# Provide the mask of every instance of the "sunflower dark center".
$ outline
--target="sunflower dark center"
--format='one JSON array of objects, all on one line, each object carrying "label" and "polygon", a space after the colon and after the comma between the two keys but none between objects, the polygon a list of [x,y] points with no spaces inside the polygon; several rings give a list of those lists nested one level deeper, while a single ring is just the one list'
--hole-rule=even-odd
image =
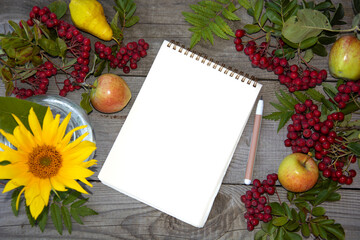
[{"label": "sunflower dark center", "polygon": [[61,154],[57,151],[55,147],[46,145],[42,145],[44,146],[39,146],[35,147],[30,155],[29,153],[29,159],[28,163],[30,172],[36,176],[40,178],[49,178],[56,175],[61,167],[62,165],[62,158]]}]

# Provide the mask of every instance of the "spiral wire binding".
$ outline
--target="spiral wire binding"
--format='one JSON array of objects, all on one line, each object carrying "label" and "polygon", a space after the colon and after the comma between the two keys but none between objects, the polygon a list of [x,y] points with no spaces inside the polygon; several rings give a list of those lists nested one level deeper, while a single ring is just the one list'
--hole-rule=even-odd
[{"label": "spiral wire binding", "polygon": [[232,77],[236,76],[235,77],[236,80],[241,80],[239,81],[246,82],[249,86],[253,81],[253,87],[257,87],[257,79],[253,76],[251,76],[247,73],[245,73],[236,69],[232,70],[231,66],[227,68],[225,64],[221,64],[217,61],[216,60],[215,62],[213,58],[208,59],[208,57],[207,56],[202,54],[195,51],[191,51],[189,48],[185,48],[185,46],[178,43],[173,40],[172,40],[168,43],[167,47],[171,48],[171,44],[174,51],[175,50],[176,50],[178,46],[178,52],[181,53],[184,51],[184,55],[186,56],[190,53],[189,57],[193,59],[196,55],[195,60],[198,61],[201,59],[201,63],[205,64],[206,60],[207,62],[208,60],[207,65],[208,66],[214,65],[211,67],[216,70],[219,65],[218,71],[221,72],[224,70],[224,74],[226,74],[226,75],[230,72],[229,76]]}]

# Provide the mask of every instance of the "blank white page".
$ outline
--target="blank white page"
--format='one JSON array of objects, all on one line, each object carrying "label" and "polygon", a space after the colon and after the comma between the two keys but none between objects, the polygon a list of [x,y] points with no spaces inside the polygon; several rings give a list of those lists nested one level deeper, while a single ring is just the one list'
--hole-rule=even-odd
[{"label": "blank white page", "polygon": [[[203,227],[205,223],[231,160],[236,147],[258,95],[262,85],[258,83],[254,86],[254,82],[247,84],[248,79],[243,82],[228,73],[213,68],[214,63],[208,66],[208,60],[202,63],[202,58],[196,60],[197,54],[190,58],[191,52],[186,55],[184,49],[180,54],[178,46],[174,45],[168,46],[169,42],[164,41],[123,126],[99,174],[99,179],[105,184],[127,195],[196,227]],[[172,46],[177,46],[175,51]]]}]

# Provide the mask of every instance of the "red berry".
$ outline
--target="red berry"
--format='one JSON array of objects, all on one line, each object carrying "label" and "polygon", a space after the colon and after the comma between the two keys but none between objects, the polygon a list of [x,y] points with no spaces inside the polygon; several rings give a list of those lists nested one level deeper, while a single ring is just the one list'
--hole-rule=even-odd
[{"label": "red berry", "polygon": [[245,35],[245,31],[242,29],[238,29],[237,31],[236,29],[235,35],[236,37],[241,38]]}]

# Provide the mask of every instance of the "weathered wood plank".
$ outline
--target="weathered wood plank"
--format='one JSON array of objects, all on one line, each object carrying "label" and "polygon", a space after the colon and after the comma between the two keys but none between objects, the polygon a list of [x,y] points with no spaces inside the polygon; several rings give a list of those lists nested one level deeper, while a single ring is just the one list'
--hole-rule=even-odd
[{"label": "weathered wood plank", "polygon": [[[197,2],[190,0],[171,1],[161,0],[136,0],[138,8],[136,13],[140,18],[140,22],[132,28],[126,30],[125,41],[134,41],[142,37],[150,43],[148,56],[140,61],[137,69],[124,76],[132,91],[133,97],[128,106],[121,112],[114,114],[103,114],[95,111],[89,115],[94,128],[98,147],[95,157],[100,163],[94,168],[95,173],[91,180],[95,187],[89,190],[93,193],[90,197],[90,206],[99,212],[98,216],[85,218],[85,226],[74,224],[74,229],[71,236],[65,232],[63,237],[77,239],[253,239],[254,233],[249,233],[242,215],[245,210],[239,199],[242,194],[249,188],[242,185],[249,148],[253,124],[254,110],[241,138],[207,223],[203,229],[194,228],[109,188],[98,182],[97,175],[118,133],[128,114],[163,40],[175,40],[189,47],[191,33],[187,30],[190,26],[185,22],[181,12],[190,10],[189,5]],[[213,46],[208,43],[200,42],[194,49],[230,66],[247,71],[259,78],[264,87],[261,93],[265,100],[265,115],[275,110],[268,102],[276,101],[275,92],[286,87],[279,85],[274,74],[263,70],[252,68],[247,56],[242,53],[237,53],[231,40],[227,41],[215,37],[215,42]],[[280,161],[291,151],[283,146],[286,133],[285,128],[276,134],[277,122],[264,120],[262,124],[261,133],[253,177],[263,179],[268,173],[276,172]],[[0,194],[0,234],[3,239],[19,239],[58,238],[59,236],[51,223],[43,234],[36,228],[31,228],[24,214],[18,217],[14,217],[10,208],[10,194]],[[346,239],[358,239],[359,233],[359,194],[360,183],[358,175],[350,188],[340,190],[342,197],[341,201],[324,205],[329,215],[344,226],[346,233]],[[33,5],[43,6],[48,5],[49,1],[41,0],[26,1],[22,0],[15,0],[3,2],[0,10],[0,32],[8,32],[7,20],[15,20],[26,19]],[[341,1],[337,0],[333,2],[344,4],[345,14],[345,21],[350,23],[353,15],[351,8],[351,1]],[[114,14],[113,1],[99,0],[103,5],[108,19]],[[251,20],[244,11],[240,11],[242,22],[230,23],[233,29],[240,28]],[[315,57],[311,63],[318,68],[327,68],[327,58]],[[66,96],[76,102],[80,103],[80,90]],[[49,94],[59,94],[54,86],[50,89]],[[4,96],[5,90],[0,82],[0,95]],[[285,191],[280,190],[281,199],[285,199]],[[125,75],[118,68],[114,73]],[[93,37],[85,34],[90,37],[93,43],[98,40]],[[70,22],[70,15],[66,14],[65,19]],[[334,81],[333,77],[329,77],[329,81]],[[89,78],[90,84],[95,78]],[[65,78],[59,75],[60,80]],[[4,186],[0,186],[1,192]]]},{"label": "weathered wood plank", "polygon": [[[88,206],[97,211],[100,215],[84,218],[84,225],[74,224],[71,236],[65,230],[62,237],[74,239],[184,239],[253,239],[254,233],[246,231],[246,222],[244,221],[243,214],[246,210],[240,200],[240,196],[251,187],[240,185],[223,185],[215,201],[207,222],[203,228],[195,228],[146,205],[141,203],[111,189],[95,181],[93,189],[88,189],[93,192],[90,198]],[[27,221],[23,207],[21,210],[22,214],[17,217],[13,216],[10,207],[10,197],[8,193],[0,196],[0,215],[8,217],[1,221],[0,230],[2,239],[35,238],[45,238],[59,236],[51,221],[48,223],[46,231],[43,233],[37,228],[31,228]],[[357,194],[353,191],[349,190],[339,190],[342,197],[341,201],[332,203],[323,204],[327,211],[328,216],[336,220],[336,222],[342,224],[346,232],[346,239],[358,239],[358,235],[360,231],[357,224],[360,220],[360,217],[355,209],[359,209],[360,205]],[[285,190],[279,189],[280,198],[284,201],[286,199]],[[272,195],[272,200],[276,197]]]}]

